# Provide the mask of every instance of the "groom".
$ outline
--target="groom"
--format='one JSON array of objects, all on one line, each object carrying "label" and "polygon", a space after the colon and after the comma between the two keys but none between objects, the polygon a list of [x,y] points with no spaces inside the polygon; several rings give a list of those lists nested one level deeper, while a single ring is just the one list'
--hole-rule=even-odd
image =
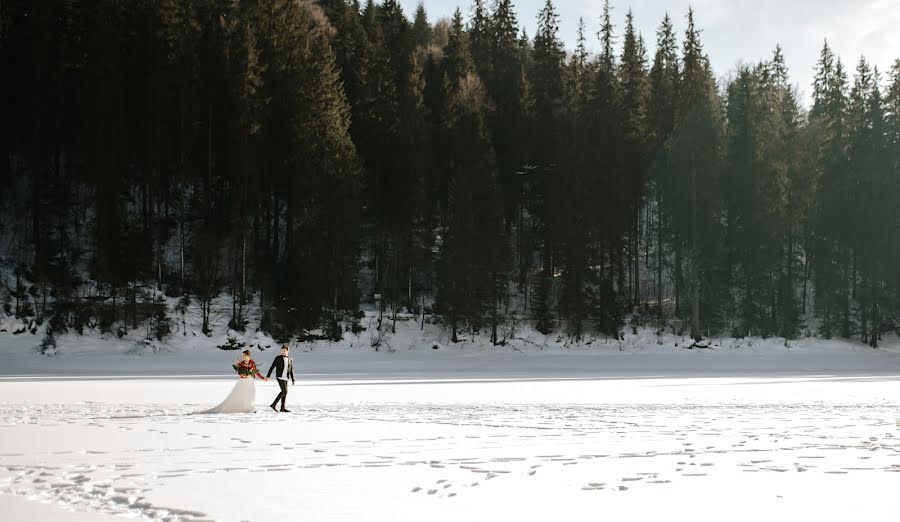
[{"label": "groom", "polygon": [[280,393],[270,407],[277,412],[276,405],[280,399],[281,403],[281,412],[290,412],[285,407],[286,398],[288,393],[287,382],[289,378],[294,385],[293,365],[293,361],[289,356],[289,347],[285,344],[281,349],[281,355],[276,357],[271,366],[267,374],[267,378],[271,377],[272,372],[276,370],[276,376],[280,389]]}]

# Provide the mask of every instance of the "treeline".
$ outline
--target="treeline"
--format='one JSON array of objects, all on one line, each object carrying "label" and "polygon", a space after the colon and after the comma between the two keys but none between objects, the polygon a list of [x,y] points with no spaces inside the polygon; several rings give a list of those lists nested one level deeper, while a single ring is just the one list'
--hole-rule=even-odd
[{"label": "treeline", "polygon": [[[308,5],[286,1],[251,2],[162,0],[3,2],[3,155],[10,153],[3,173],[5,253],[16,269],[11,291],[16,315],[22,315],[22,302],[35,303],[28,312],[69,327],[134,328],[157,315],[166,331],[163,294],[190,297],[203,313],[203,329],[208,332],[212,300],[224,291],[234,297],[230,327],[244,329],[247,305],[255,296],[263,307],[263,325],[283,334],[320,321],[324,310],[356,310],[361,166],[349,133],[350,107],[344,95],[326,20]],[[22,289],[22,279],[34,284]]]},{"label": "treeline", "polygon": [[802,333],[860,338],[873,345],[900,324],[900,60],[885,78],[862,58],[852,78],[827,44],[822,48],[809,112],[800,107],[779,48],[767,62],[739,66],[726,81],[717,83],[690,11],[680,36],[667,15],[650,46],[636,30],[630,12],[617,33],[608,4],[600,21],[599,54],[589,55],[583,21],[575,51],[564,49],[552,1],[539,12],[533,37],[522,31],[510,0],[475,1],[467,24],[461,15],[431,23],[422,4],[409,20],[395,0],[365,4],[344,0],[177,0],[0,2],[0,159],[2,253],[7,270],[6,313],[49,320],[54,330],[136,328],[143,323],[159,337],[168,331],[163,294],[198,304],[208,332],[213,298],[231,295],[230,327],[244,329],[250,303],[262,310],[262,328],[281,338],[318,327],[334,338],[353,325],[361,302],[376,302],[384,310],[436,314],[454,339],[480,331],[502,344],[523,317],[544,333],[557,331],[578,340],[593,331],[618,337],[627,323],[683,331],[698,340],[710,334],[795,336]]}]

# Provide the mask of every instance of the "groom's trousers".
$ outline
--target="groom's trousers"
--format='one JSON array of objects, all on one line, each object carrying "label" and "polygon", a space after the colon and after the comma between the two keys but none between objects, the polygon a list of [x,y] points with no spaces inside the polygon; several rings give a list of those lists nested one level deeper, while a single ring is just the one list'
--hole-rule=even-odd
[{"label": "groom's trousers", "polygon": [[280,393],[272,404],[274,406],[281,400],[281,409],[285,409],[286,398],[288,393],[288,384],[287,380],[277,379],[280,389]]}]

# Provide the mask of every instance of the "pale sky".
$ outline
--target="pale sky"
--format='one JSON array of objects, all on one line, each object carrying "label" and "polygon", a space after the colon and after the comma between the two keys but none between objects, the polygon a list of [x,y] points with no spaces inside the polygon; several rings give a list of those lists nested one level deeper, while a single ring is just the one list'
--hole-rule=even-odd
[{"label": "pale sky", "polygon": [[[755,62],[769,58],[776,44],[781,44],[793,83],[797,86],[804,103],[808,105],[816,62],[825,37],[852,74],[861,55],[878,68],[884,81],[894,60],[900,57],[900,0],[614,0],[612,16],[620,43],[626,14],[629,8],[633,9],[637,28],[648,42],[648,60],[652,61],[656,31],[665,13],[669,12],[681,43],[689,5],[694,7],[696,23],[701,30],[701,39],[718,79],[727,76],[739,62]],[[596,38],[604,0],[555,0],[560,19],[561,36],[570,50],[575,46],[578,17],[585,18],[590,45],[594,51],[599,48]],[[450,16],[458,4],[467,19],[471,14],[472,0],[423,0],[431,21]],[[546,0],[520,0],[514,2],[519,22],[533,37],[536,15]],[[408,17],[412,18],[418,0],[399,0]],[[488,6],[494,1],[486,0]]]}]

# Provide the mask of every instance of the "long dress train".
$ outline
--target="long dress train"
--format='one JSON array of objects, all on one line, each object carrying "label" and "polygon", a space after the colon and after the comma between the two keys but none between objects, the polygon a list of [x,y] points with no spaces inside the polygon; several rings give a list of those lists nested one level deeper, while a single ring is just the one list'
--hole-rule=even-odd
[{"label": "long dress train", "polygon": [[199,414],[232,413],[254,413],[256,409],[254,404],[255,402],[255,384],[253,378],[242,378],[235,384],[230,394],[218,405],[208,410],[197,412]]}]

